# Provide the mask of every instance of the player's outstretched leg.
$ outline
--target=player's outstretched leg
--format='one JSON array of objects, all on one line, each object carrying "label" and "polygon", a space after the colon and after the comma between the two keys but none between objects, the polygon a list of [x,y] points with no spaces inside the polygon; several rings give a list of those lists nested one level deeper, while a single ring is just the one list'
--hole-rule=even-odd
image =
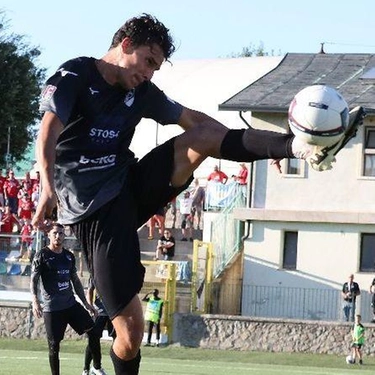
[{"label": "player's outstretched leg", "polygon": [[306,161],[308,161],[312,168],[318,171],[323,171],[328,170],[332,168],[332,163],[335,162],[335,155],[356,135],[358,128],[363,122],[363,120],[366,114],[363,107],[358,106],[349,111],[349,124],[341,139],[334,144],[330,146],[321,147],[317,146],[312,155],[306,158]]}]

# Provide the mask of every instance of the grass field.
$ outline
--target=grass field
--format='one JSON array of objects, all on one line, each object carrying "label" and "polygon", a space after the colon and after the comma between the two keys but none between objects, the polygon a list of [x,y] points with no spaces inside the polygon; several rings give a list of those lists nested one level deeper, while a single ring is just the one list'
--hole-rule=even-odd
[{"label": "grass field", "polygon": [[[324,375],[375,374],[375,358],[364,358],[365,365],[346,365],[344,356],[303,354],[269,353],[264,353],[229,351],[222,351],[181,348],[173,346],[162,348],[142,347],[142,362],[140,375],[242,375],[248,374],[255,375]],[[41,340],[30,340],[0,339],[0,375],[50,375],[46,342]],[[83,353],[86,341],[63,341],[60,355],[62,375],[82,374]],[[109,375],[115,375],[108,355],[109,345],[106,341],[103,345],[103,366]]]}]

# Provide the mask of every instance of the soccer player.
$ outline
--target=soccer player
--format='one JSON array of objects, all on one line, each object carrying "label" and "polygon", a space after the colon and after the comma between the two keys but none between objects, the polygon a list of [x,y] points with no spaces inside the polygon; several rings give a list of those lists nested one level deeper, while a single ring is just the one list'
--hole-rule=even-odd
[{"label": "soccer player", "polygon": [[[137,375],[139,370],[140,350],[144,328],[142,305],[137,295],[143,285],[144,269],[141,263],[137,229],[154,214],[190,185],[193,171],[209,156],[242,162],[249,162],[261,159],[306,158],[317,169],[327,169],[343,141],[327,154],[320,148],[299,141],[293,135],[252,129],[232,130],[205,114],[188,108],[166,96],[151,80],[155,71],[172,55],[175,49],[169,30],[158,19],[146,14],[128,20],[114,35],[109,49],[102,58],[79,57],[62,64],[53,76],[49,78],[42,94],[40,109],[44,112],[37,141],[37,156],[43,188],[33,222],[36,227],[42,227],[46,215],[50,215],[56,204],[56,194],[59,202],[59,222],[71,227],[82,245],[95,286],[113,323],[117,335],[110,352],[116,375]],[[185,132],[154,149],[138,162],[129,148],[135,129],[142,118],[150,118],[161,124],[179,124]]]},{"label": "soccer player", "polygon": [[[100,366],[100,343],[98,347],[92,330],[94,323],[89,313],[96,314],[95,309],[86,301],[84,290],[77,273],[74,254],[62,247],[64,236],[64,227],[58,223],[53,223],[48,231],[49,245],[37,252],[33,260],[31,278],[32,307],[34,316],[39,318],[43,316],[46,329],[49,351],[49,361],[52,375],[60,375],[59,357],[60,343],[63,339],[66,328],[68,324],[79,334],[87,333],[93,360],[92,375],[105,375],[104,371]],[[43,306],[38,298],[38,285],[41,278],[42,284]],[[74,297],[73,287],[75,292],[85,307],[83,307]]]},{"label": "soccer player", "polygon": [[[87,291],[87,299],[90,304],[96,308],[97,312],[95,320],[95,324],[93,328],[93,340],[92,340],[95,344],[96,353],[99,357],[99,361],[101,361],[101,347],[100,340],[103,334],[103,330],[107,327],[108,334],[113,338],[115,337],[115,332],[112,324],[110,320],[103,304],[99,296],[96,292],[91,278],[90,276]],[[82,375],[91,375],[94,373],[95,369],[90,370],[90,367],[93,357],[91,349],[92,345],[91,341],[86,347],[85,351],[84,364]],[[98,363],[98,368],[101,368],[101,362]]]},{"label": "soccer player", "polygon": [[365,339],[364,335],[365,329],[363,325],[361,323],[361,315],[356,314],[355,318],[355,322],[352,333],[352,358],[353,362],[351,363],[356,363],[356,358],[358,358],[358,362],[361,366],[363,364],[362,353],[362,349]]}]

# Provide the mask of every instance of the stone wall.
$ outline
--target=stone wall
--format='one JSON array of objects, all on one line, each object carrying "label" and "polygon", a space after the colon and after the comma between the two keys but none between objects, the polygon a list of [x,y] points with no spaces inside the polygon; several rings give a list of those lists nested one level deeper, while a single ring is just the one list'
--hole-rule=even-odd
[{"label": "stone wall", "polygon": [[[24,302],[18,302],[10,301],[12,302],[0,301],[0,337],[21,338],[29,338],[33,339],[42,338],[46,338],[46,333],[44,325],[43,318],[39,319],[34,319],[30,303]],[[67,339],[72,338],[78,339],[79,337],[69,326],[64,337]]]},{"label": "stone wall", "polygon": [[[174,318],[173,337],[173,344],[189,347],[198,347],[210,349],[254,351],[323,353],[343,355],[347,353],[351,340],[351,323],[289,320],[283,319],[267,319],[222,315],[201,315],[176,313]],[[33,319],[30,303],[1,302],[0,307],[0,337],[25,338],[46,338],[43,319]],[[375,324],[364,324],[366,331],[366,343],[363,350],[366,355],[375,355],[375,348],[373,344],[375,340]],[[80,337],[69,327],[65,335],[65,339]]]},{"label": "stone wall", "polygon": [[[348,353],[351,342],[351,324],[342,322],[310,321],[279,319],[266,319],[234,316],[210,315],[176,314],[174,319],[173,342],[182,346],[207,348],[211,349],[257,351],[288,352],[320,353],[341,355]],[[362,351],[367,355],[375,355],[375,335],[374,331],[375,325],[371,324],[364,324],[366,331],[366,342]]]}]

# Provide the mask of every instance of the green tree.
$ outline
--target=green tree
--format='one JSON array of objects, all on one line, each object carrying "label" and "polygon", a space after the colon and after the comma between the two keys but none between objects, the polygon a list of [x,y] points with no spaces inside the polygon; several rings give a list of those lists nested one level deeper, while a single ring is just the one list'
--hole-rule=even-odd
[{"label": "green tree", "polygon": [[[24,36],[8,32],[8,26],[3,13],[0,11],[0,167],[11,166],[16,162],[22,160],[27,148],[35,138],[35,123],[39,119],[38,102],[41,88],[45,75],[45,69],[37,68],[35,61],[40,54],[39,49],[26,44]],[[9,147],[11,157],[8,164],[6,161],[6,155]]]},{"label": "green tree", "polygon": [[264,56],[268,56],[281,55],[281,51],[280,51],[276,54],[272,49],[270,53],[265,50],[263,42],[259,42],[258,46],[253,45],[255,44],[250,43],[250,45],[246,47],[243,47],[242,52],[238,53],[232,53],[230,57],[234,58],[243,57]]}]

